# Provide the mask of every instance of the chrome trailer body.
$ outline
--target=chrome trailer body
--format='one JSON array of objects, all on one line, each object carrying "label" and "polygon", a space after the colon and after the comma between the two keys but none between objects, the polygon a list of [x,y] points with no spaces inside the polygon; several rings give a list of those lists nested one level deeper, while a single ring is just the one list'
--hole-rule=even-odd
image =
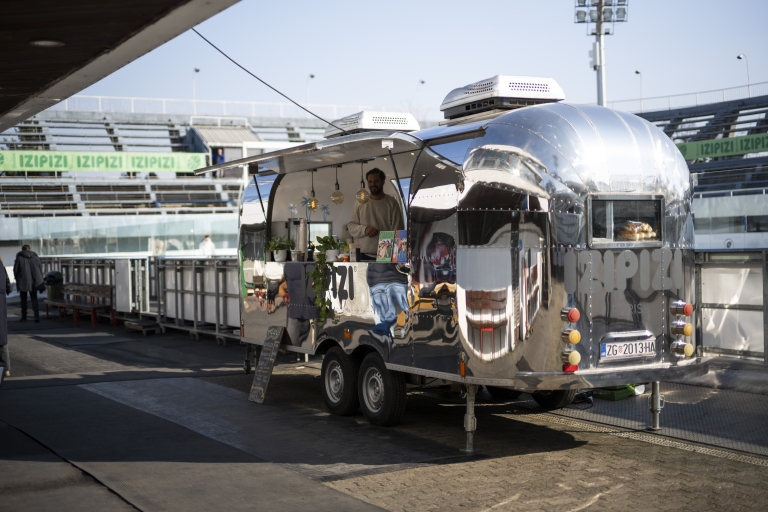
[{"label": "chrome trailer body", "polygon": [[[683,157],[664,133],[639,117],[601,107],[546,104],[505,112],[488,113],[413,133],[375,132],[346,136],[229,163],[249,165],[259,173],[244,192],[240,209],[241,319],[244,343],[262,344],[269,325],[286,325],[292,351],[315,354],[339,344],[347,354],[376,350],[390,370],[473,385],[490,385],[526,391],[588,388],[663,380],[707,373],[707,364],[679,352],[684,344],[696,345],[698,340],[675,333],[681,321],[696,323],[692,316],[681,318],[670,309],[676,300],[694,304],[694,236],[689,173]],[[301,180],[309,184],[308,170],[347,172],[356,183],[362,168],[380,167],[392,178],[395,164],[401,180],[410,178],[408,197],[402,198],[408,232],[409,263],[334,263],[327,293],[338,321],[317,325],[309,263],[269,261],[264,244],[284,220],[291,197],[279,195]],[[615,237],[619,224],[633,218],[648,220],[655,232],[645,240],[627,240]],[[610,358],[605,346],[621,342],[643,348],[641,352]],[[269,196],[259,200],[255,180],[274,176]],[[567,371],[564,364],[573,351],[581,357],[576,371]],[[572,323],[560,315],[564,308],[577,308],[582,315]],[[569,330],[578,330],[582,339],[576,345],[562,340]],[[333,178],[315,176],[315,189]],[[389,185],[388,193],[399,196],[396,186]],[[341,212],[336,223],[347,222]]]}]

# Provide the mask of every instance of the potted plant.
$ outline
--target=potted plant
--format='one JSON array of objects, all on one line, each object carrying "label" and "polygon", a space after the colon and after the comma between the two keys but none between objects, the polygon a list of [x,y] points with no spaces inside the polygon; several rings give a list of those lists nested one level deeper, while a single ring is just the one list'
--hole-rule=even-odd
[{"label": "potted plant", "polygon": [[274,237],[269,240],[266,249],[272,252],[274,261],[279,262],[285,262],[287,259],[287,252],[295,247],[295,241],[287,238],[288,237]]},{"label": "potted plant", "polygon": [[340,250],[343,246],[342,242],[330,235],[323,237],[317,237],[318,244],[316,245],[316,249],[321,252],[325,253],[326,259],[327,261],[332,262],[336,261],[340,253]]},{"label": "potted plant", "polygon": [[[328,289],[329,279],[331,269],[328,261],[335,261],[342,244],[331,235],[323,237],[317,237],[317,243],[316,248],[319,252],[317,254],[315,264],[311,276],[313,280],[313,288],[315,292],[315,305],[320,308],[318,320],[319,325],[323,325],[328,317],[333,317],[330,300],[326,299],[325,293]],[[338,319],[334,319],[334,323],[338,322]]]}]

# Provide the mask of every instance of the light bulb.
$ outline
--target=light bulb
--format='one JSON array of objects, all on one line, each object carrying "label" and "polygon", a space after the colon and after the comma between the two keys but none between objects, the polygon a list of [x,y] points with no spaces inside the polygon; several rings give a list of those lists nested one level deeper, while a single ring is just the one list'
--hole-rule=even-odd
[{"label": "light bulb", "polygon": [[343,194],[339,189],[337,183],[336,188],[336,190],[332,193],[331,197],[331,201],[335,204],[339,204],[343,203],[344,199],[344,195]]},{"label": "light bulb", "polygon": [[368,191],[364,188],[361,188],[356,194],[356,198],[360,203],[364,203],[368,201],[369,195]]},{"label": "light bulb", "polygon": [[308,209],[313,211],[317,209],[319,205],[319,201],[313,196],[314,197],[311,197],[308,203]]}]

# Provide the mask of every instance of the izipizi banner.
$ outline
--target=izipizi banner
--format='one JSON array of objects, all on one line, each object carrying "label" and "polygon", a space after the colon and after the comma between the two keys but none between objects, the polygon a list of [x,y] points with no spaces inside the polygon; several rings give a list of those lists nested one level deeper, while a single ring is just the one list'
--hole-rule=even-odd
[{"label": "izipizi banner", "polygon": [[707,158],[742,155],[753,153],[768,152],[768,133],[759,134],[737,137],[707,140],[678,144],[677,147],[687,161],[703,158]]},{"label": "izipizi banner", "polygon": [[81,172],[85,171],[102,172],[161,172],[192,173],[196,170],[206,166],[206,153],[118,153],[96,152],[42,151],[0,151],[0,171],[61,172],[74,171]]}]

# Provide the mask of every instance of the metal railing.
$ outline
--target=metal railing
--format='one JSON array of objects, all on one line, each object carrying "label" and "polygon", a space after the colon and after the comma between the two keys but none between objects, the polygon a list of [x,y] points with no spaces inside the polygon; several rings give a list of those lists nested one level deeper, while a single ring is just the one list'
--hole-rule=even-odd
[{"label": "metal railing", "polygon": [[[313,117],[292,103],[245,101],[183,99],[173,98],[151,98],[108,96],[76,95],[48,108],[53,111],[63,111],[117,113],[176,114],[196,116],[304,118]],[[629,112],[646,112],[666,110],[710,104],[765,95],[768,95],[768,81],[728,88],[672,95],[612,101],[607,102],[611,108]],[[374,110],[396,112],[410,112],[419,120],[442,120],[442,113],[435,109],[379,105],[314,104],[305,104],[307,108],[328,120],[336,119],[363,110]]]},{"label": "metal railing", "polygon": [[215,336],[217,342],[225,344],[227,339],[240,340],[240,312],[239,305],[240,293],[236,286],[239,279],[239,268],[236,258],[175,259],[160,258],[156,259],[156,278],[158,297],[157,319],[161,326],[170,327],[186,331],[196,340],[201,333]]},{"label": "metal railing", "polygon": [[80,284],[107,285],[114,286],[115,282],[115,272],[114,259],[98,258],[55,257],[47,256],[39,258],[41,259],[44,274],[53,271],[57,271],[61,272],[65,283]]},{"label": "metal railing", "polygon": [[[79,95],[75,95],[49,108],[54,111],[76,111],[117,113],[170,114],[213,116],[233,116],[295,118],[306,118],[313,117],[292,103],[272,102],[155,98]],[[441,120],[442,116],[439,111],[428,109],[374,105],[310,104],[306,104],[305,107],[330,121],[363,110],[370,110],[396,112],[411,112],[419,119]]]},{"label": "metal railing", "polygon": [[116,258],[94,257],[61,257],[50,256],[41,258],[44,273],[55,271],[61,272],[64,284],[81,284],[109,286],[113,287],[113,304],[116,311],[128,314],[134,313],[140,317],[146,314],[152,315],[152,303],[157,300],[157,288],[155,280],[154,257],[120,257]]},{"label": "metal railing", "polygon": [[212,335],[219,343],[226,344],[227,339],[239,341],[239,291],[237,287],[239,276],[237,258],[187,258],[181,259],[150,257],[143,258],[67,257],[41,257],[44,273],[51,271],[61,271],[65,284],[95,284],[112,286],[114,290],[114,306],[119,318],[123,320],[146,317],[155,318],[162,331],[170,328],[187,332],[197,340],[201,334]]},{"label": "metal railing", "polygon": [[613,101],[608,102],[610,108],[630,112],[650,112],[667,110],[711,104],[766,95],[768,95],[768,81],[748,85],[723,89],[673,95]]},{"label": "metal railing", "polygon": [[[718,354],[761,360],[768,365],[768,310],[765,306],[768,302],[768,250],[756,251],[709,251],[696,253],[695,266],[696,325],[695,330],[699,355]],[[713,273],[733,272],[743,275],[732,275],[725,279],[713,279]],[[762,340],[755,339],[761,330]],[[756,332],[747,332],[750,325]],[[708,279],[704,279],[704,273],[709,271]],[[709,297],[712,301],[705,302]]]}]

